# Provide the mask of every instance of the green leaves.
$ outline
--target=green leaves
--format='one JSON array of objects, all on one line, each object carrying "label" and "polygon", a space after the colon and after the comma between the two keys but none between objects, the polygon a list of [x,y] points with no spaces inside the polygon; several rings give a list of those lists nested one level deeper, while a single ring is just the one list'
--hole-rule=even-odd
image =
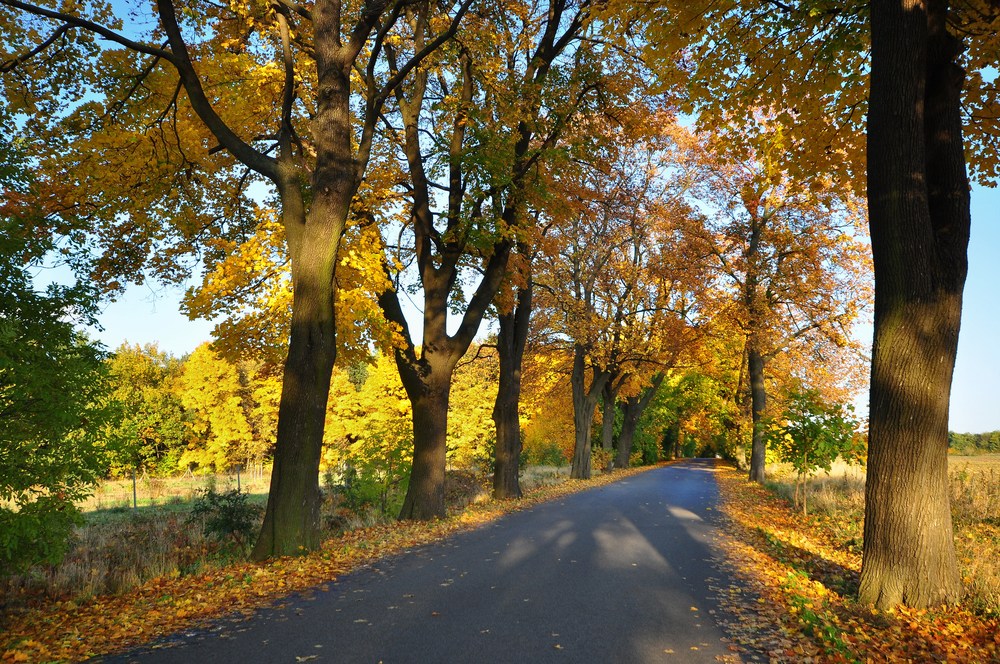
[{"label": "green leaves", "polygon": [[853,407],[849,405],[826,403],[817,390],[804,389],[791,393],[786,407],[778,421],[769,428],[769,444],[779,455],[782,461],[790,463],[801,477],[812,475],[819,469],[830,470],[832,463],[839,457],[849,462],[861,462],[864,452],[864,443],[859,431],[859,425],[853,414]]},{"label": "green leaves", "polygon": [[[72,502],[86,495],[101,471],[104,455],[93,434],[106,414],[97,399],[105,380],[101,365],[103,350],[76,330],[74,321],[91,321],[95,299],[89,284],[51,285],[42,293],[36,287],[28,268],[55,245],[44,233],[41,238],[30,237],[25,221],[0,208],[0,501],[0,575],[38,562],[59,560],[77,514]],[[28,179],[21,175],[0,181],[4,195],[25,190]]]}]

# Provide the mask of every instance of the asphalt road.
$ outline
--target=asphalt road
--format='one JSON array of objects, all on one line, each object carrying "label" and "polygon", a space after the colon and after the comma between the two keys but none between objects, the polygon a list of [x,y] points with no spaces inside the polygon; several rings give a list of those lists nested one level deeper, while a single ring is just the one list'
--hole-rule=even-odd
[{"label": "asphalt road", "polygon": [[223,620],[202,631],[180,633],[160,644],[102,660],[148,664],[180,662],[235,663],[357,662],[414,663],[451,662],[715,662],[718,655],[731,655],[715,619],[719,614],[711,588],[727,584],[724,574],[713,563],[717,490],[710,461],[694,461],[653,470],[512,514],[486,527],[389,559],[328,584],[328,590],[293,596],[247,620]]}]

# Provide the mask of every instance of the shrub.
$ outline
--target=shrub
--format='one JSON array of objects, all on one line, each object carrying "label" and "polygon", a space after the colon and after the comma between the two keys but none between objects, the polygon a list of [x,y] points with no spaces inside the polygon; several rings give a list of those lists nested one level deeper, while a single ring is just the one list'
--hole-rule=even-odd
[{"label": "shrub", "polygon": [[261,512],[260,506],[249,503],[247,494],[234,489],[221,493],[209,488],[200,492],[194,503],[188,522],[202,521],[204,534],[223,542],[229,542],[240,548],[245,548],[259,527]]},{"label": "shrub", "polygon": [[523,453],[526,457],[528,463],[532,465],[553,466],[559,468],[566,465],[567,461],[562,449],[559,444],[550,440],[537,440],[531,442],[530,446],[526,443]]},{"label": "shrub", "polygon": [[0,507],[0,576],[8,576],[38,563],[56,564],[63,556],[69,545],[69,539],[74,527],[81,521],[81,514],[71,503],[56,496],[43,496],[22,505],[18,511]]}]

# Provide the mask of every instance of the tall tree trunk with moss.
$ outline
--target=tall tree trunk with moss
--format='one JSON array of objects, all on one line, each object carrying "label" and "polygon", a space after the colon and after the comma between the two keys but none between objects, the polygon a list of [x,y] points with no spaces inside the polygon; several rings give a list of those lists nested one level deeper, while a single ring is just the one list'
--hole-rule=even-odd
[{"label": "tall tree trunk with moss", "polygon": [[868,199],[875,274],[875,313],[871,381],[869,448],[863,558],[859,594],[861,601],[884,608],[899,604],[922,607],[957,601],[962,593],[953,541],[947,472],[947,431],[951,380],[957,348],[970,226],[969,190],[964,155],[960,104],[964,73],[957,63],[963,48],[960,40],[947,32],[948,4],[938,0],[922,3],[897,0],[872,1],[871,89],[868,122]]}]

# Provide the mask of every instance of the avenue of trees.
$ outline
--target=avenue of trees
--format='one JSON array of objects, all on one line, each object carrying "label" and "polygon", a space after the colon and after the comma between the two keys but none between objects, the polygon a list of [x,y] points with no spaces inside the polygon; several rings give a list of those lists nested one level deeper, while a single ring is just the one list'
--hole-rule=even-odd
[{"label": "avenue of trees", "polygon": [[[41,417],[50,430],[4,424],[3,444],[80,450],[80,487],[98,474],[146,463],[166,471],[271,463],[271,489],[254,558],[297,553],[319,547],[319,469],[349,463],[408,469],[399,517],[427,520],[444,515],[444,479],[448,463],[493,467],[495,495],[517,497],[517,464],[528,441],[569,441],[573,477],[589,478],[594,458],[609,468],[694,446],[749,461],[750,479],[763,482],[768,420],[785,411],[806,420],[835,412],[864,381],[864,356],[850,332],[867,313],[873,267],[875,339],[870,368],[869,464],[861,599],[879,606],[940,604],[960,598],[946,485],[947,417],[969,237],[968,171],[987,183],[997,176],[995,63],[1000,12],[988,0],[908,2],[657,2],[342,0],[206,3],[190,0],[59,3],[0,0],[2,131],[3,220],[13,241],[3,252],[13,300],[3,310],[0,409],[17,408],[18,390],[46,391],[37,374],[17,374],[19,349],[42,348],[48,358],[79,361],[105,378],[52,388],[77,400],[53,405],[66,421]],[[181,282],[200,274],[184,305],[191,315],[218,320],[217,342],[180,361],[147,349],[122,348],[106,361],[71,325],[131,281]],[[24,514],[65,491],[39,468],[30,485],[3,489]],[[35,291],[29,269],[55,260],[69,263],[79,285]],[[17,475],[20,455],[6,455],[0,474]],[[31,326],[39,317],[53,321],[52,333]],[[99,439],[115,454],[89,453]]]}]

